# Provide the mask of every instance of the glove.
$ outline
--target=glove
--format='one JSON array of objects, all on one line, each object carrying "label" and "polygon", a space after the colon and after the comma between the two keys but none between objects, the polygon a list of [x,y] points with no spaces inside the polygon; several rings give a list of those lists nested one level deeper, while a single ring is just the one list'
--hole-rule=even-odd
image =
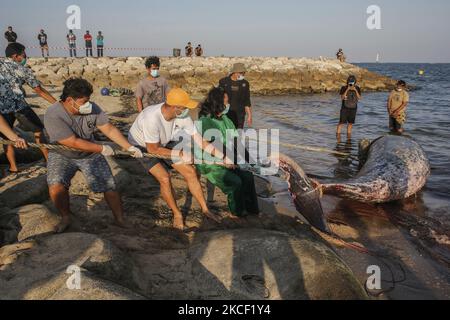
[{"label": "glove", "polygon": [[144,158],[143,152],[138,148],[134,146],[131,146],[127,151],[131,153],[132,153],[132,157],[137,159],[141,159]]},{"label": "glove", "polygon": [[115,151],[114,150],[111,146],[107,145],[103,145],[103,148],[101,154],[106,157],[110,157],[115,155]]}]

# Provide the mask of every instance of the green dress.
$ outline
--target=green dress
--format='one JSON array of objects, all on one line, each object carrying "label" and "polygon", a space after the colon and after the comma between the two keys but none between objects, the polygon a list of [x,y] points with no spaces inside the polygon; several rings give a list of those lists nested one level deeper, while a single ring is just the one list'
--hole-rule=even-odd
[{"label": "green dress", "polygon": [[[250,214],[259,214],[258,202],[253,174],[250,172],[239,169],[231,170],[219,165],[209,164],[200,164],[196,165],[199,172],[208,179],[208,181],[220,189],[228,198],[228,204],[230,212],[237,216],[242,216],[246,212]],[[216,129],[221,134],[214,138],[221,140],[220,141],[225,147],[229,138],[238,138],[238,133],[232,121],[225,115],[218,119],[208,116],[201,117],[198,123],[202,126],[197,128],[200,133],[205,137],[205,132],[212,129]],[[209,163],[223,161],[214,158],[210,155],[197,149],[195,152],[197,159],[202,159]]]}]

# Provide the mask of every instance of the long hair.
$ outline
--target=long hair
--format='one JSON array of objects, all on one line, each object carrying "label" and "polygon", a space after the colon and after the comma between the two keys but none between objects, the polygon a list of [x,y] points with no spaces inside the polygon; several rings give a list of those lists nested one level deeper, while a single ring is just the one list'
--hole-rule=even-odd
[{"label": "long hair", "polygon": [[217,118],[225,109],[224,101],[225,95],[225,90],[219,87],[214,89],[210,90],[205,101],[201,105],[201,107],[199,115],[200,117],[205,116],[210,116],[213,118]]}]

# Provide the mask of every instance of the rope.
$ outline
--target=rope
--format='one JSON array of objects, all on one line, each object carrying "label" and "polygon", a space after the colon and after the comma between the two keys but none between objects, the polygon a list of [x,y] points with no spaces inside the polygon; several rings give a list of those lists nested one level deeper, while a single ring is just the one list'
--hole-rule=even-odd
[{"label": "rope", "polygon": [[[83,150],[81,150],[61,145],[48,144],[44,144],[28,142],[27,143],[28,146],[34,148],[45,149],[57,151],[75,151],[79,152]],[[173,158],[169,156],[163,156],[158,154],[150,153],[143,153],[144,157],[147,158],[153,158],[165,160],[172,160]],[[15,145],[15,142],[9,140],[5,140],[0,138],[0,145]],[[116,155],[124,155],[131,156],[134,154],[133,153],[126,151],[116,151]],[[179,157],[174,157],[177,158]]]}]

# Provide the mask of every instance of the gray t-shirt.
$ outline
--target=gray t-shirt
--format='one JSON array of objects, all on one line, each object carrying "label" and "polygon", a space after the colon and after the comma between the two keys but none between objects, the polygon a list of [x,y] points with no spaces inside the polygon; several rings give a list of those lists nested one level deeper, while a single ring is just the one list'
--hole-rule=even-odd
[{"label": "gray t-shirt", "polygon": [[137,88],[135,96],[142,99],[144,108],[155,105],[163,103],[166,101],[166,96],[169,90],[170,90],[168,82],[164,77],[158,77],[160,78],[152,79],[146,78],[140,81]]},{"label": "gray t-shirt", "polygon": [[[105,125],[109,123],[108,117],[99,106],[94,103],[92,113],[88,115],[73,115],[68,112],[60,102],[59,102],[48,108],[44,118],[44,122],[46,133],[49,139],[50,143],[58,143],[58,142],[69,138],[74,135],[78,138],[89,141],[94,141],[94,132],[97,127]],[[93,155],[92,153],[71,151],[56,151],[60,154],[68,158],[75,159],[81,159],[89,157]]]}]

